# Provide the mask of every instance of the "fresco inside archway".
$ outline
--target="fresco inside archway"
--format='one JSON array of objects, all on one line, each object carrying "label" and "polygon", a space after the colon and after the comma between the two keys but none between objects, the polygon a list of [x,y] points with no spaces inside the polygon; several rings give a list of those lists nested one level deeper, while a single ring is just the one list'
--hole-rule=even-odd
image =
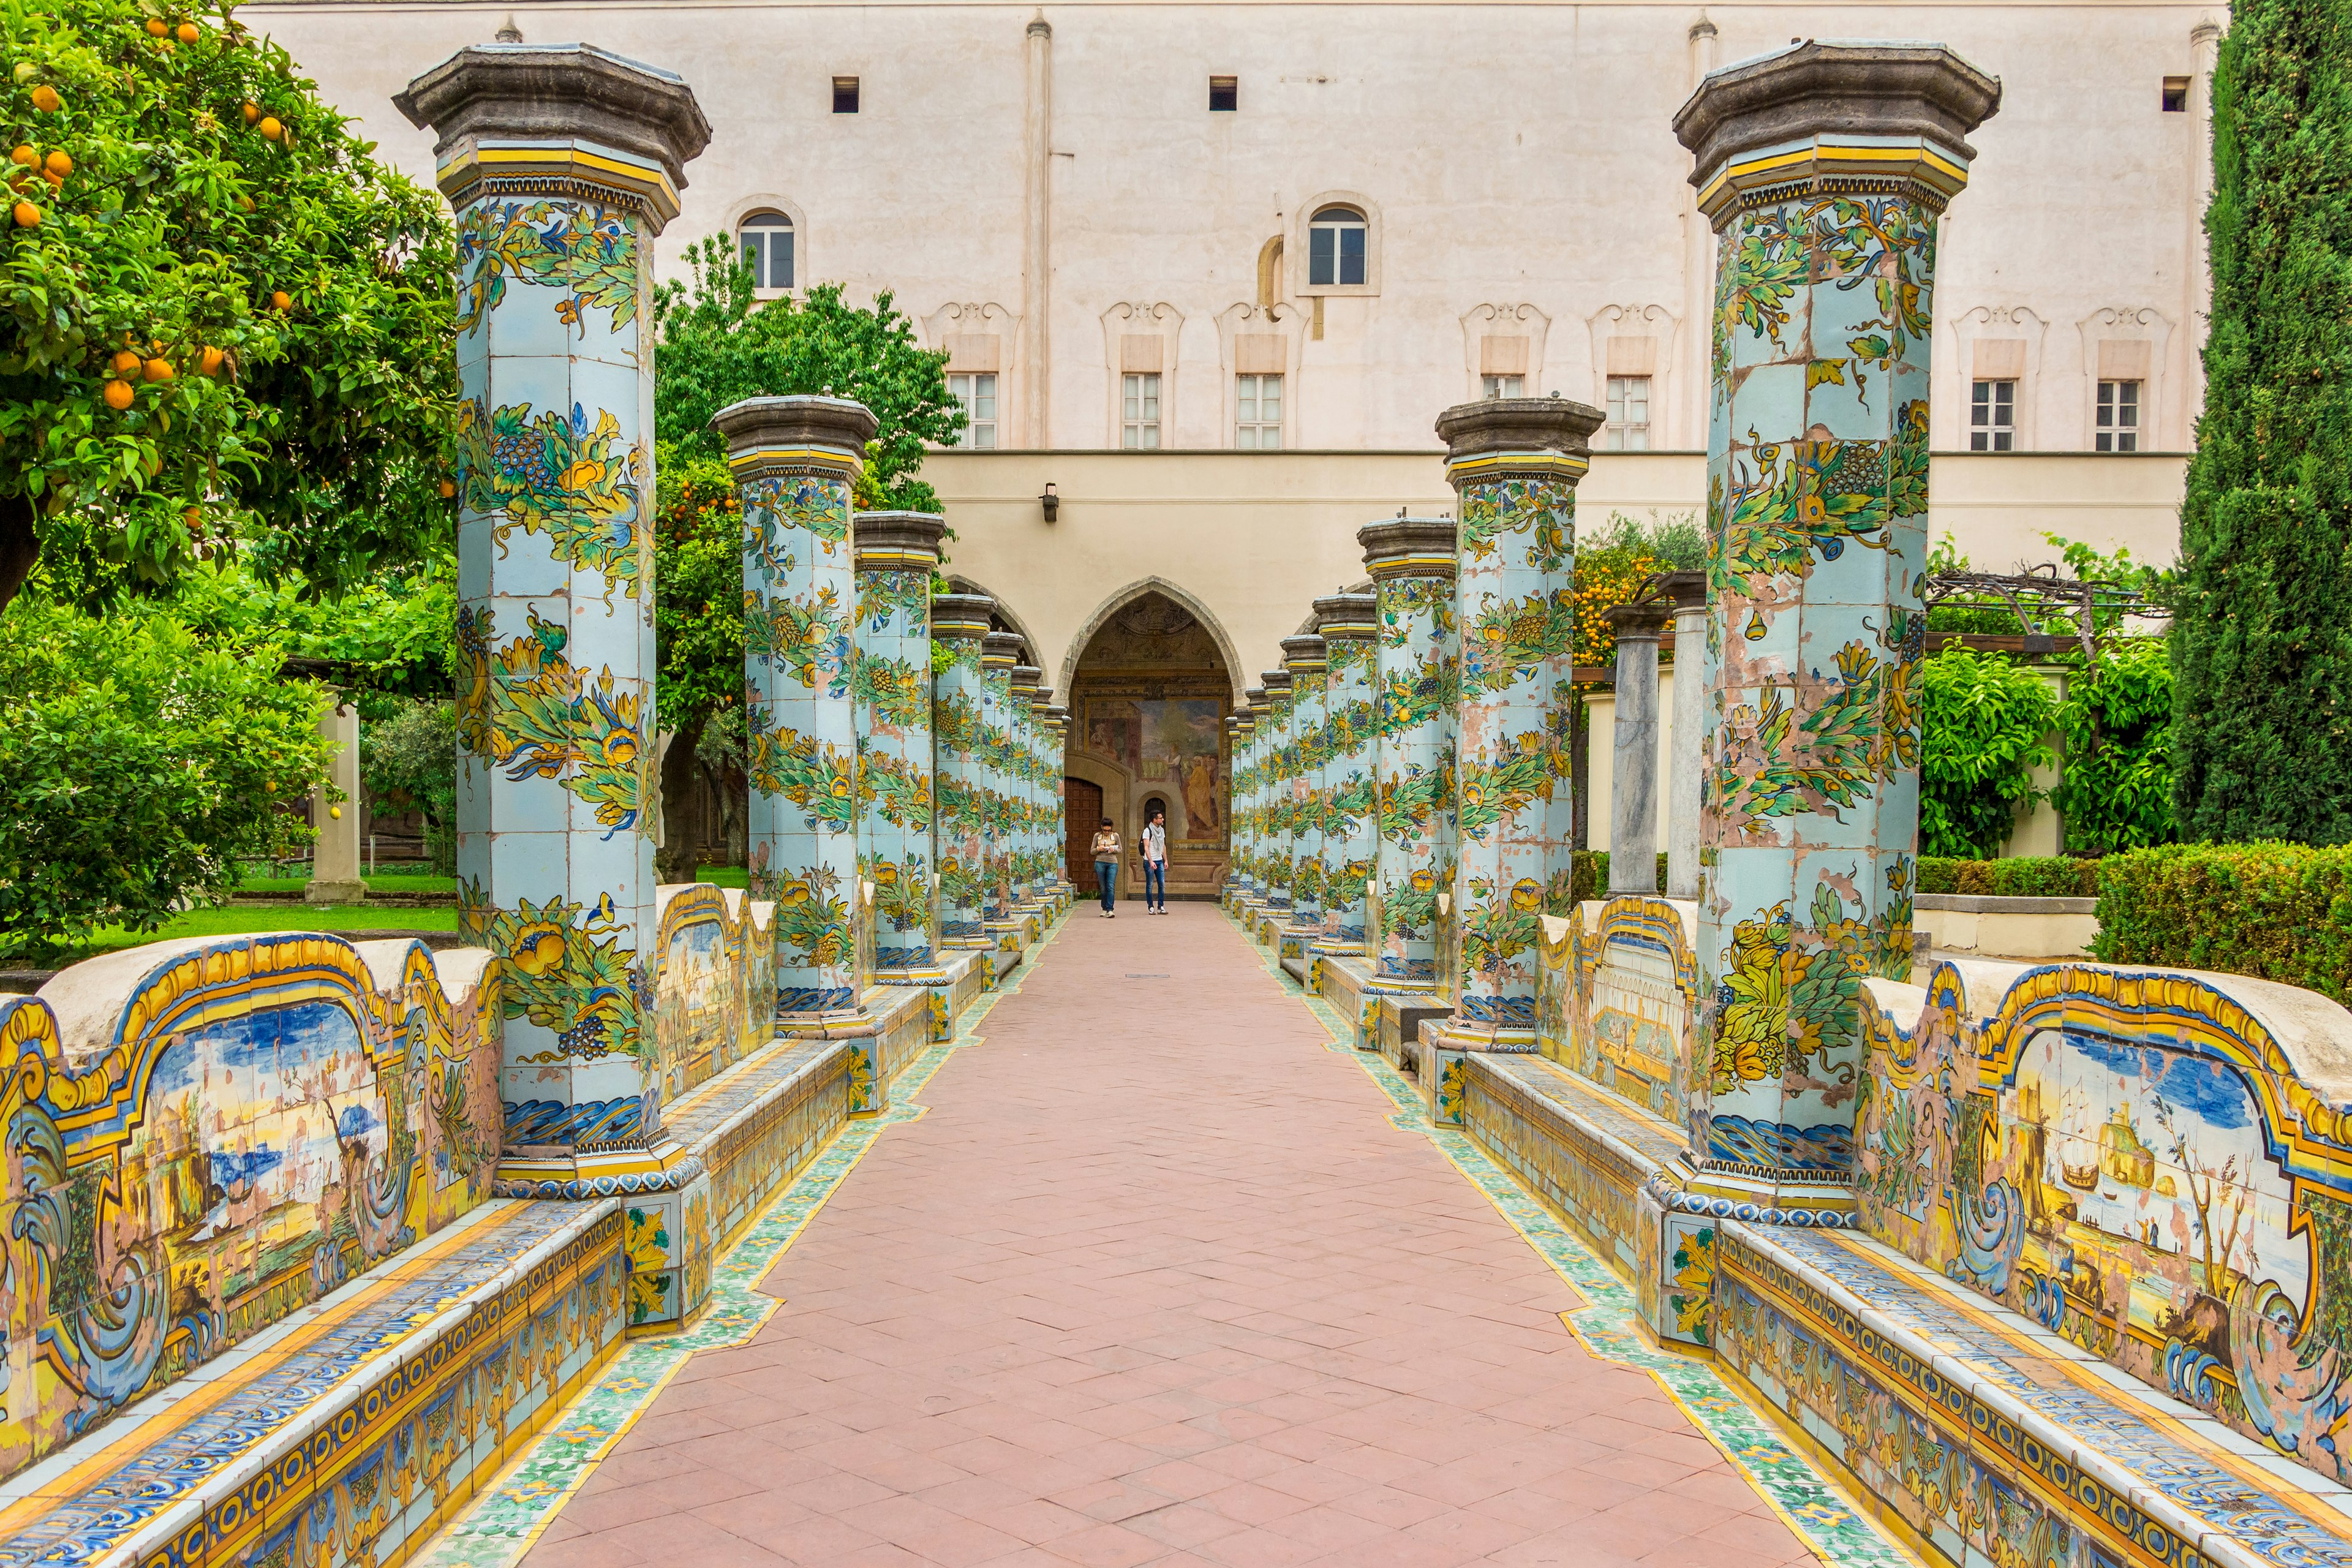
[{"label": "fresco inside archway", "polygon": [[1145,802],[1158,800],[1168,805],[1171,888],[1206,892],[1212,889],[1230,851],[1229,762],[1225,731],[1232,686],[1213,634],[1181,605],[1159,593],[1147,593],[1111,614],[1088,642],[1078,662],[1068,701],[1075,717],[1068,749],[1112,773],[1115,782],[1106,786],[1104,809],[1130,837],[1139,830]]}]

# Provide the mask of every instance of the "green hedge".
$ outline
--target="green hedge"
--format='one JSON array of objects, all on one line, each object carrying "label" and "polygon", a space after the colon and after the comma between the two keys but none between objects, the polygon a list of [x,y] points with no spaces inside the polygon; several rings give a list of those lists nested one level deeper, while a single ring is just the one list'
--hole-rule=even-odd
[{"label": "green hedge", "polygon": [[[1571,899],[1577,902],[1609,897],[1610,853],[1606,851],[1575,851],[1572,856]],[[1661,850],[1657,853],[1654,889],[1662,889],[1666,882],[1667,854]]]},{"label": "green hedge", "polygon": [[2101,962],[2153,964],[2243,974],[2291,984],[2352,1004],[2352,848],[2266,843],[2166,846],[2111,856],[2099,862],[2099,932],[2092,951]]},{"label": "green hedge", "polygon": [[2099,861],[2063,857],[2017,857],[1986,860],[1923,856],[1917,861],[1916,891],[1925,894],[1953,894],[2008,897],[2096,897],[2100,891]]}]

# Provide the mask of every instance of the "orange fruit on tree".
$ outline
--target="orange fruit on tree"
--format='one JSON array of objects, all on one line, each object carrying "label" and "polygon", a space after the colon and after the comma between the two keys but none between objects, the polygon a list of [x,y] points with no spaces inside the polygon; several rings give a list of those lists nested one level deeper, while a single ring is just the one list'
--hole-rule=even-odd
[{"label": "orange fruit on tree", "polygon": [[118,411],[127,410],[131,405],[135,392],[129,381],[114,380],[105,384],[103,397],[109,406]]},{"label": "orange fruit on tree", "polygon": [[202,520],[202,511],[200,506],[191,505],[184,510],[184,521],[192,531],[200,528]]},{"label": "orange fruit on tree", "polygon": [[143,379],[151,383],[162,383],[173,379],[174,371],[169,361],[159,356],[146,361],[142,367]]},{"label": "orange fruit on tree", "polygon": [[11,153],[10,161],[16,164],[30,167],[37,162],[38,156],[37,150],[31,144],[19,144]]},{"label": "orange fruit on tree", "polygon": [[139,372],[142,366],[142,357],[134,352],[124,350],[113,354],[111,361],[112,371],[119,376],[130,376]]},{"label": "orange fruit on tree", "polygon": [[55,89],[47,84],[33,89],[31,100],[35,108],[43,112],[54,112],[61,108],[61,99]]},{"label": "orange fruit on tree", "polygon": [[273,116],[265,116],[259,121],[257,127],[260,133],[267,139],[275,141],[278,138],[283,128],[278,121]]},{"label": "orange fruit on tree", "polygon": [[200,373],[208,377],[217,374],[225,361],[225,352],[216,346],[206,345],[202,348],[200,358]]},{"label": "orange fruit on tree", "polygon": [[167,30],[166,25],[159,18],[150,17],[145,24],[145,29],[152,36],[158,37],[163,37]]},{"label": "orange fruit on tree", "polygon": [[439,494],[445,499],[453,498],[456,492],[456,488],[453,482],[445,479],[439,481],[438,486]]},{"label": "orange fruit on tree", "polygon": [[258,105],[251,101],[246,101],[242,107],[242,116],[247,123],[251,124],[257,121],[260,117],[261,112]]},{"label": "orange fruit on tree", "polygon": [[281,290],[271,293],[270,300],[272,307],[281,312],[289,311],[291,304],[290,297],[285,292]]},{"label": "orange fruit on tree", "polygon": [[183,22],[176,30],[176,37],[181,43],[192,45],[197,42],[200,35],[197,27],[192,24]]},{"label": "orange fruit on tree", "polygon": [[12,216],[16,227],[28,228],[37,227],[41,221],[41,214],[38,208],[30,202],[19,201],[13,205]]},{"label": "orange fruit on tree", "polygon": [[241,211],[249,212],[254,211],[255,204],[250,196],[240,194],[235,199],[235,204]]}]

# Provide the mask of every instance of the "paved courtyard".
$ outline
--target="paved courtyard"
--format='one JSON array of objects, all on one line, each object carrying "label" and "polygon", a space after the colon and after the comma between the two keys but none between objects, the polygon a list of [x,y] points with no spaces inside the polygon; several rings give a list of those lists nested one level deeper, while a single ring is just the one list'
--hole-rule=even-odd
[{"label": "paved courtyard", "polygon": [[1685,1564],[1738,1568],[1813,1561],[1784,1523],[1646,1374],[1590,1357],[1558,1317],[1577,1296],[1424,1135],[1392,1125],[1391,1102],[1212,907],[1179,906],[1164,920],[1130,906],[1108,922],[1083,902],[1024,984],[919,1094],[927,1114],[885,1132],[766,1279],[784,1306],[751,1344],[694,1357],[546,1531],[528,1561],[539,1568],[802,1563],[1080,1564]]}]

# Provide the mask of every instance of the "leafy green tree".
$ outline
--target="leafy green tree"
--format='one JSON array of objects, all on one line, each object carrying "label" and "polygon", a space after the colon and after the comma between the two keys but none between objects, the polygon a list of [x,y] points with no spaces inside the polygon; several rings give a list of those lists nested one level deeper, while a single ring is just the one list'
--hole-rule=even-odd
[{"label": "leafy green tree", "polygon": [[380,812],[394,813],[414,805],[423,819],[426,855],[435,873],[453,876],[456,868],[455,830],[457,723],[455,701],[446,699],[436,701],[404,700],[389,704],[378,721],[361,724],[362,781]]},{"label": "leafy green tree", "polygon": [[330,600],[299,573],[270,582],[241,561],[211,558],[183,574],[167,602],[173,616],[207,642],[239,651],[274,647],[359,701],[363,725],[390,721],[398,702],[377,707],[387,699],[436,700],[451,694],[454,662],[456,575],[455,556],[439,552],[409,567],[393,569]]},{"label": "leafy green tree", "polygon": [[943,353],[923,350],[887,290],[867,309],[848,305],[838,284],[817,284],[804,300],[758,300],[751,275],[724,237],[713,236],[688,248],[689,279],[663,284],[656,297],[656,622],[659,671],[659,722],[669,736],[660,777],[667,834],[657,859],[664,880],[686,880],[696,872],[685,826],[702,732],[714,716],[741,703],[744,685],[740,514],[722,442],[709,426],[718,410],[749,396],[829,393],[864,402],[880,422],[855,498],[859,507],[938,511],[938,497],[919,475],[928,444],[952,444],[965,416],[946,387]]},{"label": "leafy green tree", "polygon": [[276,647],[240,654],[205,646],[164,611],[133,606],[100,620],[28,592],[0,612],[0,956],[52,957],[84,942],[102,924],[152,931],[186,901],[215,901],[234,888],[240,861],[295,852],[310,832],[290,810],[326,777],[328,752],[316,727],[327,698],[316,684],[285,679]]},{"label": "leafy green tree", "polygon": [[2171,740],[2175,682],[2169,656],[2162,637],[2122,637],[2107,640],[2092,671],[2074,670],[2057,717],[2065,753],[2056,801],[2065,821],[2068,848],[2104,854],[2168,843],[2173,837]]},{"label": "leafy green tree", "polygon": [[441,452],[455,410],[451,228],[437,197],[383,168],[277,45],[248,33],[221,0],[163,10],[150,0],[9,0],[0,7],[11,70],[0,82],[9,195],[0,201],[0,607],[45,563],[62,590],[89,598],[167,585],[209,544],[240,543],[268,576],[297,572],[331,595],[411,557],[450,528]]},{"label": "leafy green tree", "polygon": [[1996,858],[2011,836],[2018,810],[2031,808],[2043,795],[2032,783],[2032,769],[2055,763],[2044,739],[2056,721],[2056,702],[2050,685],[2033,671],[2000,657],[1956,648],[1926,658],[1918,665],[1922,735],[1919,851],[1922,855],[1971,858]]},{"label": "leafy green tree", "polygon": [[2352,840],[2352,10],[2340,0],[2247,0],[2234,7],[2213,80],[2213,193],[2206,218],[2212,277],[2205,400],[2182,510],[2183,585],[2170,642],[2174,672],[2174,816],[2185,837],[2211,840],[2286,839],[2327,845]]}]

